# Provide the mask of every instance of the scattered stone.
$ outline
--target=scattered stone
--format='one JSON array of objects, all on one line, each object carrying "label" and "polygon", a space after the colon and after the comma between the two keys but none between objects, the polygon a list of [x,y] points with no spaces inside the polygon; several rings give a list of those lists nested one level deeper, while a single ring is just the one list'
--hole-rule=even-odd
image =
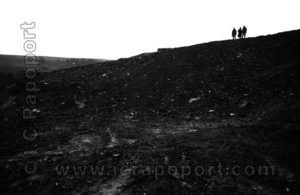
[{"label": "scattered stone", "polygon": [[189,132],[197,132],[197,130],[195,129],[190,129]]},{"label": "scattered stone", "polygon": [[241,108],[245,108],[253,106],[252,105],[252,104],[249,100],[245,99],[243,99],[244,100],[241,100],[239,105],[240,107]]},{"label": "scattered stone", "polygon": [[114,157],[117,157],[121,154],[118,153],[113,154]]},{"label": "scattered stone", "polygon": [[38,109],[35,108],[31,111],[34,112],[39,113],[42,112]]},{"label": "scattered stone", "polygon": [[192,103],[196,101],[200,100],[200,97],[196,97],[198,98],[191,98],[189,101],[189,103]]}]

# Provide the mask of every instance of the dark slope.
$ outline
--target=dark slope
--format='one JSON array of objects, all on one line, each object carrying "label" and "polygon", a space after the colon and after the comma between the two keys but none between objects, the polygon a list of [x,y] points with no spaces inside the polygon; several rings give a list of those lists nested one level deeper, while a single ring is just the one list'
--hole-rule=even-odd
[{"label": "dark slope", "polygon": [[[96,65],[74,69],[62,72],[58,71],[49,75],[47,80],[52,90],[57,91],[64,89],[68,90],[71,97],[77,93],[81,93],[85,97],[93,96],[94,100],[85,102],[87,107],[111,110],[115,112],[133,110],[139,112],[151,113],[166,116],[184,117],[207,116],[209,110],[214,110],[211,115],[223,118],[228,118],[232,112],[236,116],[244,117],[254,115],[260,117],[277,112],[296,102],[299,96],[296,92],[299,86],[297,70],[300,60],[300,30],[276,35],[242,40],[216,42],[174,49],[162,49],[156,53],[144,54],[134,57],[105,63],[100,66]],[[55,106],[61,103],[54,99],[53,102]],[[47,85],[42,91],[47,91],[50,87]],[[198,99],[190,104],[192,98]]]},{"label": "dark slope", "polygon": [[[7,130],[1,132],[1,149],[2,156],[0,164],[4,171],[1,175],[2,191],[30,194],[60,194],[64,193],[95,194],[131,194],[144,192],[148,194],[231,194],[299,194],[300,185],[299,132],[299,81],[300,47],[300,30],[277,34],[240,40],[220,41],[173,49],[161,49],[154,53],[143,54],[129,58],[81,67],[51,72],[42,80],[35,80],[41,90],[37,94],[37,104],[32,106],[28,105],[25,97],[31,93],[17,90],[12,86],[3,92],[10,98],[3,103],[0,114],[2,128]],[[188,166],[194,170],[198,166],[217,166],[220,162],[228,174],[218,174],[215,169],[212,174],[196,175],[192,173],[183,178],[181,170],[177,175],[164,174],[159,176],[143,174],[144,165],[167,167],[173,165],[179,167]],[[88,173],[81,175],[72,172],[61,176],[55,170],[55,166],[106,166],[109,170],[102,175]],[[243,172],[239,175],[232,175],[230,169],[235,166],[241,166],[241,171],[248,166],[256,167],[263,166],[274,167],[274,174],[264,175],[256,173],[250,176]],[[27,107],[38,108],[37,119],[29,122],[22,119],[22,110]],[[35,129],[38,133],[38,138],[31,143],[23,139],[23,129]],[[33,175],[24,173],[24,166],[30,162],[37,163],[38,169]],[[112,175],[111,166],[128,166],[126,170],[133,173],[123,172]],[[37,155],[24,155],[24,151],[38,150]]]}]

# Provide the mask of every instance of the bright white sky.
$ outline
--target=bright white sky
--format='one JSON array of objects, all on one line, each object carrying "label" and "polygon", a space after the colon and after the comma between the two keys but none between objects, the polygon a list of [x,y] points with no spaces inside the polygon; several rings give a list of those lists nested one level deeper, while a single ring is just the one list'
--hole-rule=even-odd
[{"label": "bright white sky", "polygon": [[254,36],[271,34],[283,31],[299,29],[300,25],[300,0],[294,0],[84,0],[51,0],[47,1],[37,0],[1,0],[0,5],[0,54],[9,54],[25,55],[24,46],[23,32],[19,25],[24,22],[36,22],[36,28],[30,32],[35,32],[37,37],[35,40],[37,47],[35,55],[57,56],[68,57],[85,57],[111,59],[117,59],[123,57],[128,57],[142,53],[155,51],[159,48],[186,46],[206,42],[231,38],[231,31],[233,27],[247,26],[249,36]]}]

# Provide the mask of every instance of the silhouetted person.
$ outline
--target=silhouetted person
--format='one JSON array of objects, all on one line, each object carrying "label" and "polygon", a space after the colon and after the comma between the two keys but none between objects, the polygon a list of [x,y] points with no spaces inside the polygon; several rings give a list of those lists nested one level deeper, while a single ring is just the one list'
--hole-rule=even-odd
[{"label": "silhouetted person", "polygon": [[248,29],[244,26],[243,25],[242,34],[242,38],[246,38],[247,30]]},{"label": "silhouetted person", "polygon": [[237,32],[235,28],[232,30],[232,38],[235,39],[236,39],[236,36]]},{"label": "silhouetted person", "polygon": [[242,28],[239,28],[238,33],[238,38],[242,38],[243,34],[242,36]]}]

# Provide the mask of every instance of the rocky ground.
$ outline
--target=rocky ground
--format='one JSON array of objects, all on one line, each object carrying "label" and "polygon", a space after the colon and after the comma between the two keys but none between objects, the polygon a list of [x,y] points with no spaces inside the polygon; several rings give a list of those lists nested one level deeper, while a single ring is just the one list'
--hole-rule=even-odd
[{"label": "rocky ground", "polygon": [[[20,82],[8,87],[1,92],[1,160],[1,192],[19,194],[296,194],[300,192],[299,181],[300,165],[299,152],[299,93],[298,68],[300,60],[300,30],[274,35],[246,39],[215,42],[174,49],[160,49],[156,52],[143,54],[125,59],[52,72],[41,78]],[[22,116],[24,108],[31,108],[37,118],[33,120],[24,120]],[[34,81],[41,90],[37,92],[28,92],[24,83]],[[29,105],[25,98],[32,94],[36,95],[37,104]],[[34,140],[24,140],[24,131],[26,136]]]}]

